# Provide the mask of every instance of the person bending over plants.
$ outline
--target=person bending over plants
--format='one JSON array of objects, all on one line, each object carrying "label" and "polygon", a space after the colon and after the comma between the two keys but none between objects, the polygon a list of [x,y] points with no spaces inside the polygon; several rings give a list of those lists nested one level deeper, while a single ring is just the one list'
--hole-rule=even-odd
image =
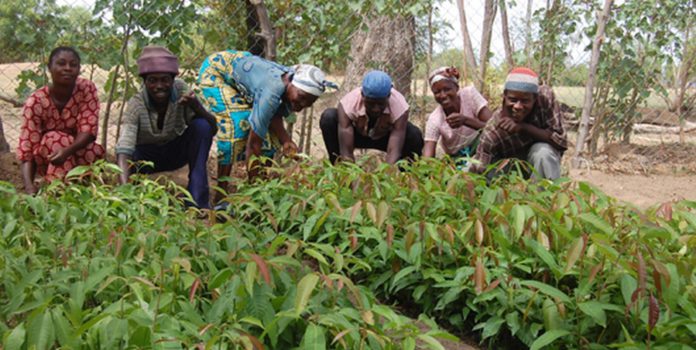
[{"label": "person bending over plants", "polygon": [[[243,51],[228,50],[209,55],[200,66],[198,81],[203,97],[203,102],[216,117],[219,128],[217,135],[218,161],[218,185],[223,189],[227,189],[229,182],[223,179],[230,175],[233,163],[246,160],[249,178],[253,179],[258,173],[260,164],[252,159],[259,156],[273,157],[279,148],[285,155],[294,155],[299,150],[283,125],[283,118],[288,116],[291,112],[298,112],[312,105],[325,91],[327,87],[337,88],[336,84],[326,80],[325,75],[319,68],[306,64],[300,64],[293,67],[287,67]],[[226,203],[222,203],[216,209],[224,209]]]},{"label": "person bending over plants", "polygon": [[351,91],[340,100],[337,108],[326,109],[322,114],[320,121],[320,126],[328,155],[332,164],[338,159],[354,161],[354,148],[386,151],[386,163],[395,164],[399,159],[412,158],[416,155],[420,156],[423,146],[422,132],[414,125],[408,121],[409,106],[403,95],[393,88],[390,76],[382,71],[374,70],[367,73],[363,79],[362,86]]},{"label": "person bending over plants", "polygon": [[482,173],[489,164],[508,158],[515,158],[529,161],[536,171],[532,176],[550,179],[555,179],[560,177],[562,155],[567,148],[567,137],[563,126],[561,110],[550,87],[546,86],[539,86],[537,73],[527,68],[514,68],[508,75],[505,82],[503,95],[503,106],[495,112],[484,129],[474,158],[479,163],[472,165],[471,171]]},{"label": "person bending over plants", "polygon": [[[459,83],[459,71],[454,67],[441,67],[431,73],[429,79],[431,89],[438,106],[429,116],[426,124],[423,153],[423,157],[434,157],[438,140],[444,152],[449,156],[455,159],[462,159],[470,157],[474,154],[479,139],[480,131],[492,115],[485,98],[472,86],[460,88]],[[466,165],[465,160],[462,165]]]},{"label": "person bending over plants", "polygon": [[[202,105],[184,81],[176,78],[179,66],[177,57],[164,47],[150,46],[144,48],[137,62],[140,75],[144,84],[140,91],[128,101],[127,108],[121,123],[121,134],[116,146],[117,162],[122,171],[119,182],[127,183],[131,170],[142,173],[147,173],[173,170],[189,165],[189,177],[188,190],[198,208],[210,208],[207,162],[213,136],[217,130],[215,119]],[[130,166],[129,161],[148,161],[153,163],[154,167],[138,166]]]},{"label": "person bending over plants", "polygon": [[26,192],[32,195],[38,191],[34,181],[37,172],[48,181],[62,178],[73,168],[78,165],[86,165],[104,157],[105,151],[102,146],[94,142],[97,134],[99,110],[100,106],[96,87],[93,82],[79,77],[81,60],[77,51],[71,47],[62,46],[53,49],[49,56],[48,67],[51,77],[51,84],[43,87],[32,93],[26,101],[23,108],[23,119],[17,152]]}]

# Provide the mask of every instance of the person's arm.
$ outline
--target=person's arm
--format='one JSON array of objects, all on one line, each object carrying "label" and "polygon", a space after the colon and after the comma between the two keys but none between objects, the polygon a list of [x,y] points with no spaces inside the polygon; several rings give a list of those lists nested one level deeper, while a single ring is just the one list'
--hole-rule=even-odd
[{"label": "person's arm", "polygon": [[261,149],[263,142],[263,138],[260,137],[254,130],[250,130],[249,135],[247,141],[246,150],[245,154],[247,162],[247,171],[249,180],[252,180],[257,177],[260,169],[261,164],[257,158],[261,155]]},{"label": "person's arm", "polygon": [[485,127],[486,123],[490,120],[492,116],[492,112],[491,111],[487,106],[483,106],[479,111],[477,116],[479,120],[483,122]]},{"label": "person's arm", "polygon": [[386,160],[387,164],[394,164],[400,159],[403,147],[405,140],[406,131],[408,123],[408,111],[406,111],[401,117],[397,119],[394,125],[394,129],[391,131],[388,142]]},{"label": "person's arm", "polygon": [[343,107],[339,102],[338,109],[338,138],[340,154],[340,159],[346,160],[355,161],[354,154],[354,128]]},{"label": "person's arm", "polygon": [[437,142],[435,141],[425,141],[423,151],[422,150],[423,157],[434,157],[436,153],[436,146]]},{"label": "person's arm", "polygon": [[31,137],[31,135],[41,135],[41,117],[34,112],[33,106],[38,103],[33,93],[26,101],[23,110],[23,118],[17,150],[17,156],[20,162],[20,169],[23,179],[25,191],[29,194],[33,194],[37,192],[37,188],[34,183],[36,171],[36,166],[33,157],[33,151],[39,144],[41,138]]},{"label": "person's arm", "polygon": [[204,107],[193,91],[190,91],[182,96],[179,100],[178,103],[188,107],[194,112],[194,118],[202,118],[206,120],[210,125],[212,130],[211,132],[214,136],[216,134],[218,129],[217,125],[217,121],[215,117]]},{"label": "person's arm", "polygon": [[132,159],[132,156],[125,154],[118,154],[117,157],[117,163],[120,168],[122,172],[119,177],[119,180],[121,184],[126,184],[128,181],[130,174],[130,168],[129,163]]},{"label": "person's arm", "polygon": [[282,116],[276,115],[271,121],[269,128],[269,132],[270,132],[277,137],[282,146],[282,150],[284,155],[292,157],[298,152],[298,148],[287,131],[284,125]]},{"label": "person's arm", "polygon": [[34,194],[37,192],[37,188],[34,183],[34,181],[36,170],[35,164],[33,160],[28,160],[22,162],[20,166],[21,173],[23,178],[25,191],[29,194]]}]

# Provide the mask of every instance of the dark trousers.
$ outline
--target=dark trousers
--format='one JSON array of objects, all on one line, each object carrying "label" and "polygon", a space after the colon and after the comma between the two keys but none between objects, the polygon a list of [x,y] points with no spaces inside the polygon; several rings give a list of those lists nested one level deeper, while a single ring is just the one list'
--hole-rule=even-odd
[{"label": "dark trousers", "polygon": [[149,161],[153,163],[155,168],[138,166],[136,171],[142,173],[150,173],[175,170],[189,164],[189,182],[187,188],[198,208],[209,208],[209,189],[207,167],[208,156],[213,137],[211,125],[204,119],[198,117],[192,121],[183,134],[168,143],[161,145],[153,144],[137,145],[133,157],[133,161]]},{"label": "dark trousers", "polygon": [[[335,108],[329,108],[322,113],[320,121],[320,126],[328,155],[331,162],[334,163],[340,154],[338,135],[338,110]],[[422,134],[419,128],[408,121],[404,144],[401,152],[400,159],[413,158],[421,155],[424,143]],[[354,132],[354,148],[359,149],[375,149],[387,152],[389,138],[389,134],[379,139],[372,139],[357,132]]]}]

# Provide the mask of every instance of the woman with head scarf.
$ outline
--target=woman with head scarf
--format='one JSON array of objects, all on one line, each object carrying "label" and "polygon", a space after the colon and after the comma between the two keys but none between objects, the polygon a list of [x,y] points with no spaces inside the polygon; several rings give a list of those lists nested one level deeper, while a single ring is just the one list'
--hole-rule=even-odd
[{"label": "woman with head scarf", "polygon": [[[243,51],[229,50],[212,54],[205,59],[200,69],[198,80],[205,106],[216,116],[219,129],[217,136],[218,158],[218,179],[229,176],[233,162],[245,160],[249,162],[256,156],[272,157],[279,148],[286,154],[293,154],[297,152],[297,147],[283,125],[283,118],[288,116],[291,112],[298,112],[312,105],[328,87],[336,88],[335,84],[327,81],[323,72],[317,67],[305,64],[289,67],[281,65]],[[258,173],[258,166],[248,162],[248,177],[252,178]],[[226,189],[228,182],[219,180],[219,187]]]},{"label": "woman with head scarf", "polygon": [[455,67],[441,67],[430,73],[429,83],[438,106],[430,115],[427,121],[424,140],[423,157],[434,157],[436,152],[436,146],[439,141],[444,152],[453,158],[471,157],[476,149],[476,145],[480,131],[486,124],[492,114],[484,97],[472,86],[460,88],[459,83],[459,73]]},{"label": "woman with head scarf", "polygon": [[99,102],[96,88],[93,82],[79,77],[81,59],[75,48],[62,46],[54,49],[49,56],[48,67],[51,77],[51,84],[43,87],[31,94],[24,104],[23,119],[17,152],[26,191],[32,194],[38,190],[33,180],[37,172],[49,181],[62,178],[75,166],[89,164],[104,156],[104,148],[94,142],[97,134],[99,111]]}]

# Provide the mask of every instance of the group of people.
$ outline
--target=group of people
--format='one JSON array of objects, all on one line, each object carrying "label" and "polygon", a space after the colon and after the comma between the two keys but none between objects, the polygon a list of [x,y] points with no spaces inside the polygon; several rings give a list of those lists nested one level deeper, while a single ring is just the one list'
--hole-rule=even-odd
[{"label": "group of people", "polygon": [[[329,88],[338,89],[318,67],[305,64],[288,67],[242,51],[229,50],[209,55],[201,65],[197,83],[200,89],[198,96],[179,78],[179,59],[163,46],[147,46],[137,60],[139,74],[143,82],[141,90],[128,101],[116,147],[117,162],[122,171],[120,181],[126,184],[132,172],[149,173],[189,167],[188,190],[196,207],[210,208],[207,162],[213,139],[217,141],[218,185],[225,190],[233,163],[246,161],[249,177],[255,177],[262,166],[259,156],[272,157],[278,152],[292,157],[299,150],[285,127],[282,118],[311,106]],[[420,129],[409,121],[409,106],[403,95],[395,89],[389,74],[375,69],[363,77],[362,84],[342,97],[336,108],[328,108],[321,115],[320,126],[330,162],[354,160],[354,149],[378,149],[386,152],[386,162],[392,164],[401,159],[435,156],[438,142],[447,156],[460,159],[469,171],[483,173],[489,164],[505,158],[517,158],[529,161],[535,170],[534,176],[554,179],[560,176],[560,159],[567,146],[561,111],[551,89],[540,84],[536,73],[526,68],[514,68],[505,80],[502,107],[492,113],[485,98],[473,87],[460,87],[458,70],[452,67],[442,67],[430,73],[429,84],[438,106],[428,117],[424,138]],[[60,179],[74,166],[88,164],[105,156],[104,148],[95,142],[100,108],[96,87],[92,82],[80,77],[80,55],[72,47],[58,47],[50,53],[48,65],[52,83],[39,89],[26,100],[23,111],[24,119],[17,151],[26,191],[34,194],[37,190],[34,179],[37,172],[48,180]],[[148,161],[153,166],[142,166],[142,161]]]}]

